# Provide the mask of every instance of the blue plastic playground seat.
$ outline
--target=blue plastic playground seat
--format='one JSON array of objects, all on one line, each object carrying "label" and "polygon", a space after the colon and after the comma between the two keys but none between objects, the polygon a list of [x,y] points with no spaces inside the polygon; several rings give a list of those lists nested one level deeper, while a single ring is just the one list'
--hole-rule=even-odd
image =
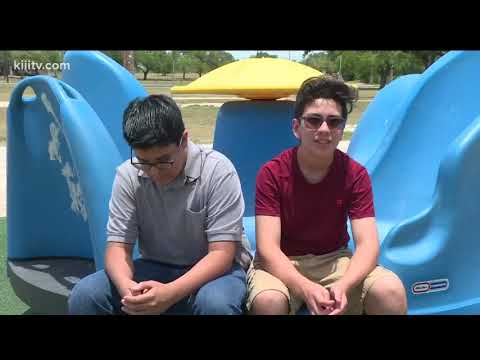
[{"label": "blue plastic playground seat", "polygon": [[[27,78],[16,85],[11,97],[7,115],[8,123],[7,164],[7,196],[8,275],[18,296],[32,307],[47,313],[63,313],[66,309],[65,297],[78,279],[97,269],[103,268],[109,200],[116,167],[129,157],[129,150],[122,138],[122,116],[127,103],[136,97],[147,94],[138,82],[123,67],[99,52],[67,52],[64,60],[70,64],[70,69],[63,74],[64,82],[45,75]],[[22,95],[27,88],[32,88],[36,96],[28,98]]]},{"label": "blue plastic playground seat", "polygon": [[262,165],[288,148],[296,145],[298,141],[292,133],[292,120],[294,116],[294,102],[290,101],[237,101],[223,104],[218,113],[214,137],[213,148],[219,151],[229,158],[236,168],[240,178],[246,206],[244,221],[245,232],[253,250],[255,249],[255,185],[257,173]]},{"label": "blue plastic playground seat", "polygon": [[480,312],[480,273],[476,269],[480,252],[477,241],[478,231],[474,226],[480,212],[480,192],[477,185],[480,174],[480,103],[478,99],[480,79],[480,52],[476,51],[450,52],[440,59],[422,74],[399,78],[381,91],[366,111],[352,139],[348,152],[355,159],[366,166],[372,178],[374,198],[381,243],[381,263],[396,272],[402,279],[407,289],[410,314],[424,314],[475,313]]}]

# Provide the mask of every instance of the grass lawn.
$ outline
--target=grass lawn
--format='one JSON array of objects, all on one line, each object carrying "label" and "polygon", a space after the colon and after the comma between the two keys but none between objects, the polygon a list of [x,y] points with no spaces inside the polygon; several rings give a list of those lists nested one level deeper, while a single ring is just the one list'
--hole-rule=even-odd
[{"label": "grass lawn", "polygon": [[216,119],[219,108],[212,106],[201,106],[196,105],[187,107],[181,109],[182,115],[185,123],[185,127],[189,130],[190,137],[193,142],[201,144],[209,144],[213,142],[213,137]]},{"label": "grass lawn", "polygon": [[362,101],[364,102],[356,102],[353,106],[352,112],[348,115],[348,124],[351,125],[357,124],[370,102]]},{"label": "grass lawn", "polygon": [[7,278],[6,271],[7,257],[6,224],[6,218],[0,218],[0,315],[18,315],[28,313],[30,312],[30,307],[22,302],[15,294]]},{"label": "grass lawn", "polygon": [[[185,124],[189,131],[192,141],[199,143],[208,144],[213,142],[213,137],[216,119],[219,107],[200,105],[192,105],[194,106],[185,107],[181,109]],[[357,123],[370,102],[359,102],[354,105],[352,112],[349,115],[348,125],[353,125]],[[0,145],[5,145],[6,139],[6,108],[0,108]]]},{"label": "grass lawn", "polygon": [[[187,127],[190,131],[191,138],[194,142],[201,143],[212,143],[216,118],[219,108],[217,107],[205,105],[192,105],[194,106],[184,107],[181,110]],[[171,95],[170,86],[174,85],[174,82],[151,81],[142,82],[149,94],[162,94]],[[356,102],[349,116],[348,124],[353,125],[358,122],[369,103],[368,101]],[[221,99],[216,99],[208,100],[204,99],[194,100],[189,99],[185,100],[180,99],[183,97],[206,97],[206,95],[176,95],[175,98],[179,104],[200,103],[210,102],[215,103],[221,103]],[[6,108],[0,108],[0,145],[5,145],[6,139]],[[9,96],[14,84],[0,83],[0,101],[8,101]],[[360,90],[359,98],[363,100],[371,100],[379,91],[367,89],[369,90]],[[27,89],[26,95],[33,95],[32,89]],[[349,138],[346,132],[345,141]],[[215,97],[222,97],[219,95],[212,95]]]}]

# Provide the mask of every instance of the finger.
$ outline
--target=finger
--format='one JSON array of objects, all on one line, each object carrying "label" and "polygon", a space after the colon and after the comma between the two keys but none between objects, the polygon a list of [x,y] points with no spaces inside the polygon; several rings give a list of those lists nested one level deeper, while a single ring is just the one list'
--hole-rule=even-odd
[{"label": "finger", "polygon": [[151,310],[151,306],[148,304],[129,305],[124,301],[122,301],[122,303],[123,307],[124,307],[130,311],[137,312],[142,312]]},{"label": "finger", "polygon": [[130,305],[144,304],[148,303],[152,301],[153,297],[151,292],[147,292],[146,294],[141,294],[136,296],[126,295],[122,300],[122,304],[124,300],[125,301],[127,305],[132,306]]},{"label": "finger", "polygon": [[339,292],[334,292],[333,295],[333,297],[335,301],[336,302],[340,304],[342,303],[343,297],[341,293]]},{"label": "finger", "polygon": [[334,312],[334,308],[332,307],[324,307],[320,309],[320,315],[329,315],[333,310]]},{"label": "finger", "polygon": [[329,315],[338,315],[342,313],[342,310],[339,308],[337,308],[335,309],[328,314]]},{"label": "finger", "polygon": [[144,288],[149,289],[158,285],[162,283],[160,283],[155,281],[149,280],[151,281],[147,281],[141,282],[138,284],[142,286],[142,288]]},{"label": "finger", "polygon": [[323,299],[319,301],[320,305],[325,308],[332,307],[334,307],[336,303],[335,300],[327,299]]},{"label": "finger", "polygon": [[348,303],[348,299],[347,299],[346,295],[343,295],[341,303],[341,307],[344,311],[346,308]]},{"label": "finger", "polygon": [[155,285],[151,284],[155,282],[151,281],[144,281],[146,282],[141,282],[137,284],[136,285],[131,287],[132,290],[142,293],[144,289],[149,289],[153,287]]},{"label": "finger", "polygon": [[336,304],[337,300],[339,303],[338,295],[337,295],[335,290],[332,288],[328,288],[327,291],[328,289],[328,294],[330,299],[333,300]]},{"label": "finger", "polygon": [[311,315],[316,315],[320,314],[320,311],[318,307],[316,302],[314,301],[309,301],[311,302],[307,302],[307,306],[309,310]]},{"label": "finger", "polygon": [[129,315],[148,315],[151,314],[147,311],[138,311],[128,308],[124,306],[124,307],[121,308],[122,311]]},{"label": "finger", "polygon": [[137,289],[131,288],[129,290],[132,296],[136,296],[142,294],[142,291]]}]

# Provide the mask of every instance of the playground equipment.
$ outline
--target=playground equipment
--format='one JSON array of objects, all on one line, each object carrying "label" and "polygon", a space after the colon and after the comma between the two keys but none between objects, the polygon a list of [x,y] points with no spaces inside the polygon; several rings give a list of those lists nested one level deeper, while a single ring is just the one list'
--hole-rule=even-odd
[{"label": "playground equipment", "polygon": [[405,76],[394,81],[379,93],[364,115],[351,140],[348,153],[367,168],[372,180],[376,213],[381,242],[380,262],[397,273],[407,287],[409,314],[471,314],[480,312],[480,273],[476,268],[480,255],[478,244],[479,231],[474,226],[480,212],[480,191],[477,184],[480,174],[480,103],[478,99],[478,83],[480,79],[480,51],[452,51],[442,57],[422,74]]},{"label": "playground equipment", "polygon": [[[134,97],[148,95],[143,88],[130,73],[100,52],[66,52],[65,62],[70,64],[70,69],[63,72],[62,81],[46,76],[37,76],[25,79],[16,86],[11,96],[7,115],[8,123],[7,166],[8,276],[17,295],[34,309],[47,313],[64,313],[66,309],[66,298],[76,282],[82,277],[102,267],[105,243],[105,228],[108,218],[108,203],[116,166],[129,157],[129,149],[122,139],[121,124],[123,110]],[[35,96],[28,98],[22,95],[28,87],[34,90]]]},{"label": "playground equipment", "polygon": [[[396,272],[407,287],[410,314],[475,313],[480,310],[479,273],[474,269],[479,256],[476,249],[475,215],[480,212],[480,193],[474,185],[480,174],[476,161],[480,153],[480,103],[476,98],[476,86],[480,79],[480,52],[449,52],[423,73],[399,78],[380,91],[363,116],[352,139],[348,153],[367,168],[372,178],[375,205],[381,244],[380,263]],[[8,110],[7,187],[8,275],[17,294],[33,308],[50,313],[65,312],[66,296],[79,278],[102,268],[109,199],[116,166],[129,157],[129,150],[121,135],[122,112],[130,100],[148,94],[131,74],[100,52],[73,51],[66,53],[65,60],[71,67],[62,73],[62,81],[42,75],[28,78],[19,83],[12,94]],[[291,129],[293,101],[278,99],[295,93],[303,80],[319,73],[302,65],[278,59],[248,59],[215,70],[185,87],[173,87],[172,93],[207,93],[234,94],[250,99],[224,103],[218,113],[213,146],[232,160],[239,174],[246,203],[244,227],[253,249],[255,245],[254,212],[255,176],[261,165],[285,149],[296,144]],[[22,96],[28,86],[36,93],[32,99]],[[229,66],[232,72],[222,74]]]}]

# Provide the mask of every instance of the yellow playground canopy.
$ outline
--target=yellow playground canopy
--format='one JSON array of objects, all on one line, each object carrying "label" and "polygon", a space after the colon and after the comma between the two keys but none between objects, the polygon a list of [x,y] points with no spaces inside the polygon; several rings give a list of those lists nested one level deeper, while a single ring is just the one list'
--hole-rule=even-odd
[{"label": "yellow playground canopy", "polygon": [[308,66],[288,60],[275,58],[251,58],[233,62],[220,67],[208,73],[185,86],[175,86],[170,90],[174,94],[216,94],[235,95],[249,99],[273,100],[296,94],[304,80],[311,77],[322,75],[322,73]]}]

